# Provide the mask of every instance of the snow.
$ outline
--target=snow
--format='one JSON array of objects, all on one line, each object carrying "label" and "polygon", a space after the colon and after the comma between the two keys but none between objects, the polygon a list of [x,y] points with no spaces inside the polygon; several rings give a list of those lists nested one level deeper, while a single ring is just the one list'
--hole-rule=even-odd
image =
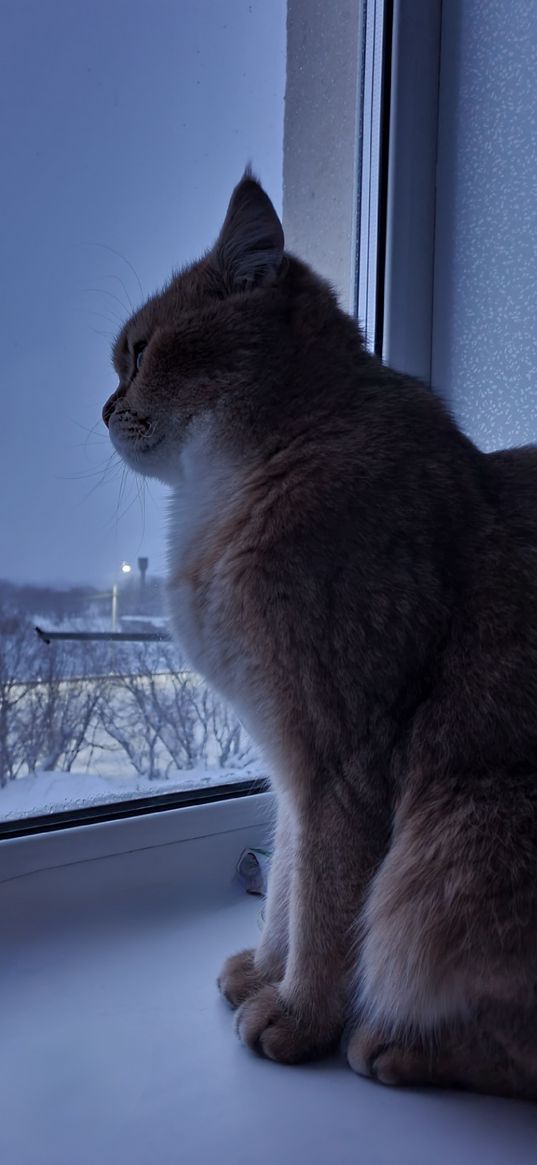
[{"label": "snow", "polygon": [[166,793],[203,788],[240,781],[257,779],[265,774],[255,768],[247,769],[207,768],[202,766],[189,770],[175,771],[166,778],[148,779],[136,774],[120,779],[89,772],[41,772],[10,781],[0,789],[0,821],[10,821],[23,818],[120,802],[138,797],[146,797]]},{"label": "snow", "polygon": [[[6,656],[0,687],[7,713],[0,760],[0,822],[175,792],[254,779],[266,774],[266,767],[234,714],[196,675],[185,668],[172,643],[60,642],[47,647],[37,641],[31,621],[20,615],[1,647]],[[99,620],[83,617],[60,621],[61,630],[96,630]],[[145,616],[133,615],[129,620],[146,626]],[[155,616],[151,623],[164,627],[165,619]]]}]

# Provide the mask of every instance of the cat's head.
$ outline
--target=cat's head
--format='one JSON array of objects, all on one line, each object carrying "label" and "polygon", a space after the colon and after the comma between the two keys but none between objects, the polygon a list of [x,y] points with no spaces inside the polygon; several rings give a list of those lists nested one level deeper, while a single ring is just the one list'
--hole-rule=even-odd
[{"label": "cat's head", "polygon": [[122,458],[135,470],[173,485],[178,478],[181,449],[194,421],[212,411],[226,393],[232,393],[251,376],[254,362],[261,362],[268,332],[276,339],[278,329],[266,321],[274,312],[287,267],[282,226],[271,201],[248,169],[232,195],[222,230],[213,248],[202,259],[175,275],[163,291],[150,298],[123,327],[114,345],[113,360],[119,379],[119,386],[106,403],[102,413],[113,443]]}]

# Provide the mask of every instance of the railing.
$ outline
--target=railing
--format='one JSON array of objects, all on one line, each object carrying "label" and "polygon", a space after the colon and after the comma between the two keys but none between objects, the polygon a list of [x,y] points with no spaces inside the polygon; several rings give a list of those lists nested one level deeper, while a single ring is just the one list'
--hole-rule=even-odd
[{"label": "railing", "polygon": [[40,640],[48,645],[54,640],[86,641],[95,640],[105,641],[142,642],[172,642],[172,636],[166,632],[123,632],[91,631],[87,632],[79,631],[54,631],[35,626],[35,630]]}]

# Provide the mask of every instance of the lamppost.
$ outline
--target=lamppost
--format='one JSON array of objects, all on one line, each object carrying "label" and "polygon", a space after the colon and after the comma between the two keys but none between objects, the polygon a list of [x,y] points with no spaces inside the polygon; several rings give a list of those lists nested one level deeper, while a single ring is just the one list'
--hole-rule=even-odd
[{"label": "lamppost", "polygon": [[[118,599],[118,584],[113,582],[112,589],[112,615],[111,622],[112,624],[111,629],[113,633],[117,631]],[[124,560],[120,568],[123,575],[127,575],[131,573],[132,569],[131,565]]]},{"label": "lamppost", "polygon": [[146,606],[145,601],[146,593],[145,589],[146,577],[149,561],[148,557],[142,556],[144,557],[138,557],[138,566],[140,573],[140,609],[142,613],[145,613]]}]

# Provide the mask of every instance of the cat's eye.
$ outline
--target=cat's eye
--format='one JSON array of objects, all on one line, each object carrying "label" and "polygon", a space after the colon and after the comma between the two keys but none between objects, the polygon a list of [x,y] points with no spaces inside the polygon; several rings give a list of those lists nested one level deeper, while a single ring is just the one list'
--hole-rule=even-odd
[{"label": "cat's eye", "polygon": [[135,369],[137,372],[140,368],[142,363],[146,345],[145,343],[141,343],[136,345],[134,349]]}]

